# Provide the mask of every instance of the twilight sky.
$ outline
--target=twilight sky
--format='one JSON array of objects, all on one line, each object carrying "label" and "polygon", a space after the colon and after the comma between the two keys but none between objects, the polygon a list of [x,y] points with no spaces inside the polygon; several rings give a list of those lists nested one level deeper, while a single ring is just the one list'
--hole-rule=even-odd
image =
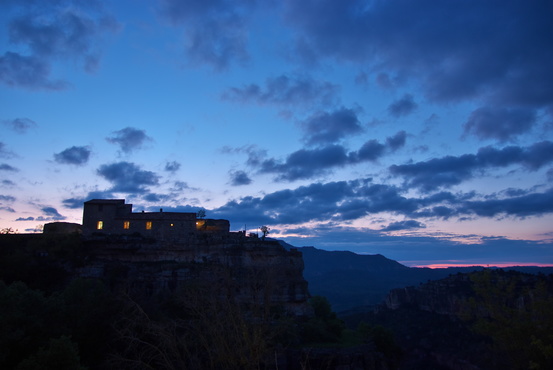
[{"label": "twilight sky", "polygon": [[81,222],[83,201],[95,198],[125,198],[136,210],[195,211],[204,207],[208,218],[229,218],[232,230],[256,231],[261,224],[271,226],[271,236],[296,245],[383,255],[411,266],[447,264],[553,264],[553,2],[547,0],[493,1],[395,0],[349,1],[120,0],[111,2],[71,0],[0,1],[0,226],[31,232],[38,226],[51,221]]}]

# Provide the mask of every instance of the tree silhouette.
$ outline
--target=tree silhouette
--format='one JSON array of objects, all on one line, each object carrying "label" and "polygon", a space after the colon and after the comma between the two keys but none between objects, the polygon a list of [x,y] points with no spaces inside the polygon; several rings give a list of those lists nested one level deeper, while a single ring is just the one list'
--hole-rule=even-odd
[{"label": "tree silhouette", "polygon": [[0,230],[0,234],[13,234],[17,233],[18,230],[15,230],[11,227],[6,227],[8,228],[3,228]]},{"label": "tree silhouette", "polygon": [[265,225],[264,225],[260,227],[261,233],[262,231],[262,240],[264,240],[266,236],[270,233],[270,227],[269,227]]},{"label": "tree silhouette", "polygon": [[199,219],[204,219],[206,216],[206,210],[202,208],[197,211],[196,216]]}]

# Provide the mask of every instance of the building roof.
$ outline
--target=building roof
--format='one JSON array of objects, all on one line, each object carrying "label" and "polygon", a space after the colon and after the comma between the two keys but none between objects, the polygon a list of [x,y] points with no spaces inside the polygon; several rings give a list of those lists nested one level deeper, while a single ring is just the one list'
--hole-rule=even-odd
[{"label": "building roof", "polygon": [[188,220],[192,219],[196,219],[196,213],[174,212],[160,212],[134,212],[124,215],[119,216],[118,218],[125,218],[143,220],[160,220],[167,219],[165,220],[178,219],[184,219]]},{"label": "building roof", "polygon": [[125,199],[94,199],[84,202],[86,204],[123,204],[125,203]]}]

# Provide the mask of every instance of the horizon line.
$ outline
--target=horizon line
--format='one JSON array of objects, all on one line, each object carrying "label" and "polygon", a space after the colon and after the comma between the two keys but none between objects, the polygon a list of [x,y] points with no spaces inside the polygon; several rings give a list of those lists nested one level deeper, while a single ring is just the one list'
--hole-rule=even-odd
[{"label": "horizon line", "polygon": [[406,262],[398,261],[400,263],[412,268],[424,268],[437,269],[441,268],[462,267],[471,267],[494,268],[523,267],[553,267],[553,263],[512,262],[488,263],[482,264],[484,263],[432,263],[410,264]]}]

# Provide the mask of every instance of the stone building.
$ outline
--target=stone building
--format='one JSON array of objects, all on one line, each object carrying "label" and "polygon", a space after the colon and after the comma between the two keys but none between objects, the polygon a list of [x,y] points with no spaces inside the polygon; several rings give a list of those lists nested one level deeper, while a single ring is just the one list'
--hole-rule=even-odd
[{"label": "stone building", "polygon": [[124,199],[93,199],[84,203],[82,232],[84,236],[101,235],[140,235],[146,237],[150,237],[160,240],[177,240],[186,238],[195,233],[229,233],[230,225],[228,220],[198,219],[196,213],[176,212],[163,212],[163,208],[158,212],[132,212],[132,204],[126,204]]},{"label": "stone building", "polygon": [[76,223],[62,222],[53,222],[44,224],[43,229],[43,234],[62,234],[77,233],[81,233],[82,229],[81,225]]}]

